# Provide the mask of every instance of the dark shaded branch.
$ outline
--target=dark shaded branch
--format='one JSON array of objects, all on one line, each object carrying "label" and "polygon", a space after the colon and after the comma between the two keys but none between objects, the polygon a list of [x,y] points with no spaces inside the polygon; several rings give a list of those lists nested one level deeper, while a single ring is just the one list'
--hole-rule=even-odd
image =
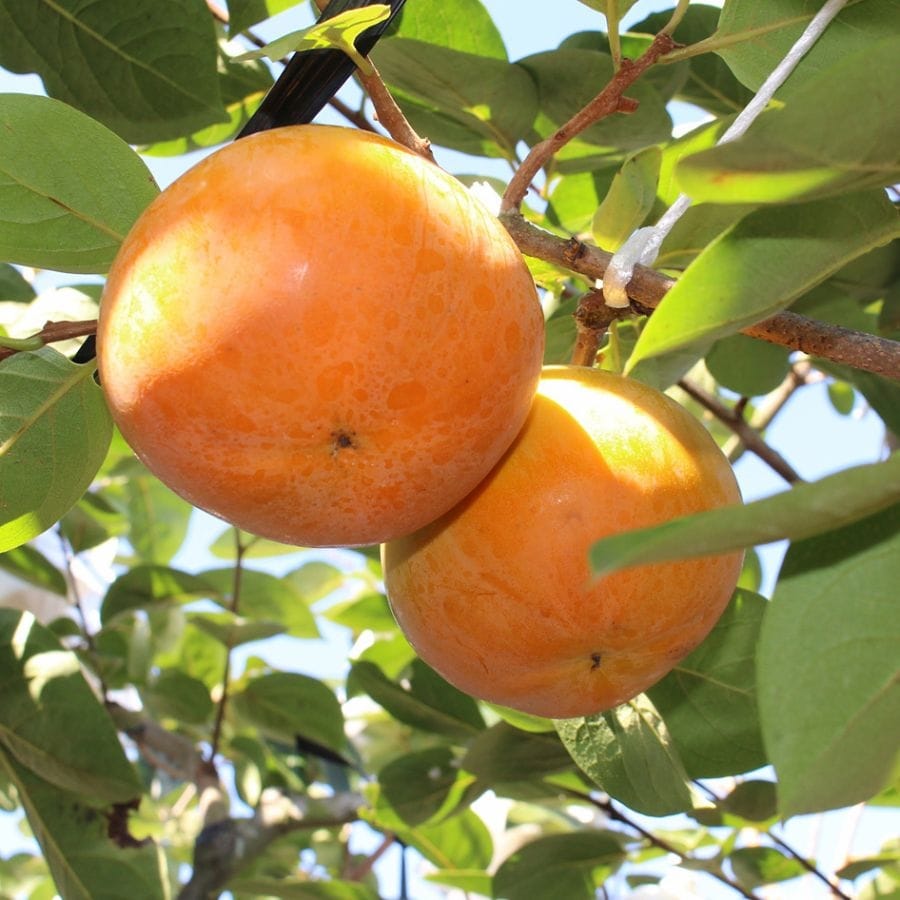
[{"label": "dark shaded branch", "polygon": [[305,797],[290,798],[271,788],[264,791],[255,815],[251,818],[231,818],[212,823],[201,831],[195,842],[192,876],[178,894],[178,900],[209,900],[218,895],[232,878],[267,849],[278,838],[298,830],[338,827],[355,821],[364,802],[362,796],[352,793],[344,793],[315,800]]},{"label": "dark shaded branch", "polygon": [[[900,342],[822,322],[789,312],[782,312],[742,329],[746,335],[896,380],[900,380]],[[501,215],[500,219],[523,254],[554,263],[594,280],[602,278],[613,255],[574,239],[561,238],[541,229],[525,220],[520,214],[514,212]],[[650,309],[656,308],[675,281],[647,267],[638,265],[628,286],[629,297]]]}]

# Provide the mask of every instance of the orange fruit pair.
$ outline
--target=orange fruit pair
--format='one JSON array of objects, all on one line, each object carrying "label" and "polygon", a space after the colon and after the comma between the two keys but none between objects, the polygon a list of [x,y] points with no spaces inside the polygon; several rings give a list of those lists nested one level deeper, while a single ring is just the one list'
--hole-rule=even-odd
[{"label": "orange fruit pair", "polygon": [[544,326],[532,279],[507,232],[453,177],[390,141],[366,133],[318,125],[262,132],[225,147],[196,166],[159,196],[130,231],[109,274],[101,308],[97,345],[101,378],[115,421],[135,451],[159,478],[192,503],[256,534],[298,546],[362,545],[383,542],[387,591],[399,624],[421,656],[455,685],[479,697],[545,716],[570,717],[614,706],[650,686],[704,639],[726,605],[739,575],[741,554],[634,568],[591,582],[587,548],[606,535],[740,500],[731,468],[701,424],[666,396],[633,381],[585,368],[548,368],[539,383]]}]

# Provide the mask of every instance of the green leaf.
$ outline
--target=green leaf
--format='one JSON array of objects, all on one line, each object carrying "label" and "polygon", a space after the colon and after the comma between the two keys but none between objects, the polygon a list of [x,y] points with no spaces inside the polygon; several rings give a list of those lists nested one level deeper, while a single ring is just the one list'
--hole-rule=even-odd
[{"label": "green leaf", "polygon": [[201,681],[211,690],[221,685],[227,653],[226,648],[218,641],[193,626],[183,627],[178,624],[184,620],[180,609],[171,611],[170,627],[178,636],[178,642],[170,649],[158,654],[154,661],[160,668],[178,668],[191,677]]},{"label": "green leaf", "polygon": [[[80,797],[40,779],[0,747],[0,773],[5,772],[15,785],[30,826],[53,876],[56,892],[66,900],[121,900],[126,885],[128,896],[142,900],[168,900],[170,896],[166,858],[155,845],[122,846],[109,836],[110,822],[105,813],[89,805]],[[90,737],[86,732],[80,741],[90,747]],[[113,814],[124,818],[125,808],[119,808]]]},{"label": "green leaf", "polygon": [[[179,136],[223,118],[216,71],[216,47],[214,22],[203,0],[185,0],[161,3],[157,0],[133,0],[124,4],[100,4],[86,0],[60,0],[35,4],[32,0],[0,0],[0,65],[16,73],[36,72],[42,77],[47,94],[77,108],[106,125],[130,143],[145,143]],[[106,183],[113,197],[117,195],[116,182],[108,176]]]},{"label": "green leaf", "polygon": [[732,852],[728,858],[735,876],[742,885],[751,890],[764,885],[785,881],[807,874],[807,871],[798,859],[788,857],[773,847],[743,847]]},{"label": "green leaf", "polygon": [[[805,0],[768,0],[764,4],[754,0],[728,0],[723,9],[714,39],[717,45],[716,51],[745,85],[755,91],[783,59],[822,4]],[[874,44],[886,34],[896,34],[900,17],[900,4],[895,0],[880,0],[876,3],[850,2],[829,25],[792,74],[777,96],[787,100],[811,78],[839,63],[842,59]]]},{"label": "green leaf", "polygon": [[607,196],[618,173],[618,167],[613,164],[586,172],[578,172],[559,176],[552,182],[546,214],[548,223],[572,234],[589,233],[594,216],[603,199]]},{"label": "green leaf", "polygon": [[145,563],[168,564],[181,547],[186,537],[193,507],[141,466],[135,464],[135,470],[122,482],[105,487],[105,496],[120,506],[127,514],[129,524],[128,539],[139,559]]},{"label": "green leaf", "polygon": [[61,571],[33,546],[26,544],[0,554],[0,569],[1,569],[28,583],[43,589],[51,591],[63,597],[67,596],[68,589],[65,577]]},{"label": "green leaf", "polygon": [[621,17],[638,1],[636,0],[612,0],[612,11],[610,0],[579,0],[582,4],[602,13],[608,17],[611,10],[617,21]]},{"label": "green leaf", "polygon": [[[35,267],[87,273],[106,272],[134,220],[159,191],[144,162],[123,140],[93,119],[57,100],[32,95],[0,94],[0,126],[5,134],[0,146],[0,186],[4,199],[0,215],[0,259]],[[0,24],[3,19],[3,4],[0,0]]]},{"label": "green leaf", "polygon": [[340,753],[345,747],[344,722],[340,704],[332,691],[317,679],[297,673],[274,672],[248,680],[242,690],[232,694],[231,703],[234,712],[243,720],[256,726],[265,734],[279,741],[293,746],[296,734],[305,737]]},{"label": "green leaf", "polygon": [[276,897],[280,900],[378,900],[377,894],[367,885],[352,881],[279,878],[258,875],[251,877],[239,877],[228,882],[229,890],[236,895],[259,897]]},{"label": "green leaf", "polygon": [[511,900],[558,900],[563,897],[567,900],[593,900],[596,895],[596,888],[609,878],[626,859],[626,852],[619,837],[611,832],[586,832],[550,835],[527,843],[504,861],[494,875],[494,895]]},{"label": "green leaf", "polygon": [[[711,53],[704,53],[687,59],[687,74],[675,93],[675,99],[690,103],[716,115],[735,113],[743,109],[754,94],[738,81],[723,60]],[[676,41],[686,46],[697,43],[713,34],[717,27],[720,11],[717,7],[692,3],[673,35]],[[670,11],[654,14],[632,27],[631,31],[655,35],[668,21],[671,15]],[[669,65],[661,68],[673,68]]]},{"label": "green leaf", "polygon": [[383,799],[407,826],[415,826],[450,813],[457,807],[466,788],[474,782],[474,778],[461,773],[452,750],[445,745],[403,755],[391,761],[378,774],[380,789],[379,801]]},{"label": "green leaf", "polygon": [[140,785],[125,755],[111,721],[82,674],[75,654],[63,649],[55,636],[37,623],[32,615],[0,608],[0,744],[18,761],[46,781],[61,789],[82,794],[101,804],[130,801],[140,794]]},{"label": "green leaf", "polygon": [[493,889],[493,880],[491,875],[485,871],[469,869],[465,870],[438,869],[437,871],[427,873],[424,877],[428,881],[472,895],[487,897],[495,896]]},{"label": "green leaf", "polygon": [[[240,532],[239,533],[243,550],[242,555],[244,559],[257,558],[266,558],[297,553],[299,548]],[[236,556],[235,528],[229,526],[209,546],[209,552],[214,556],[221,559],[234,560]]]},{"label": "green leaf", "polygon": [[[61,533],[69,543],[73,553],[77,554],[98,546],[113,537],[117,537],[127,533],[130,524],[124,512],[108,501],[102,491],[89,491],[64,515],[59,524]],[[97,476],[102,479],[103,468]]]},{"label": "green leaf", "polygon": [[858,256],[895,238],[900,232],[897,212],[881,191],[844,196],[789,206],[764,207],[750,213],[709,245],[693,261],[648,320],[630,360],[629,369],[640,361],[735,333],[746,326],[778,312]]},{"label": "green leaf", "polygon": [[398,629],[385,595],[378,593],[373,593],[351,601],[330,606],[323,614],[330,620],[352,630],[355,635],[367,629],[375,633],[391,633]]},{"label": "green leaf", "polygon": [[420,117],[413,114],[412,123],[419,129],[423,114],[428,122],[444,123],[445,128],[436,132],[429,126],[420,132],[429,135],[433,141],[461,150],[485,155],[512,158],[518,141],[524,139],[534,120],[536,103],[533,83],[525,72],[501,59],[465,52],[410,38],[397,37],[382,42],[372,57],[387,84],[397,93],[397,99],[403,111],[418,107]]},{"label": "green leaf", "polygon": [[609,795],[636,811],[647,815],[660,816],[682,812],[691,808],[692,802],[685,772],[664,722],[649,700],[642,695],[612,710],[588,717],[556,721],[557,730],[563,742],[580,768]]},{"label": "green leaf", "polygon": [[219,613],[192,613],[187,619],[192,625],[215,639],[230,649],[242,644],[266,639],[286,632],[285,627],[277,622],[253,621],[226,611]]},{"label": "green leaf", "polygon": [[735,334],[722,339],[715,344],[705,357],[707,368],[720,385],[742,396],[751,397],[764,395],[778,387],[789,372],[789,352],[786,348],[740,334]]},{"label": "green leaf", "polygon": [[900,452],[883,462],[852,467],[812,483],[799,483],[789,490],[748,504],[726,507],[676,519],[659,526],[615,535],[595,543],[589,553],[594,574],[599,577],[617,569],[640,564],[712,555],[784,539],[799,540],[851,523],[896,503],[900,498]]},{"label": "green leaf", "polygon": [[103,461],[111,440],[112,424],[102,393],[93,378],[94,364],[76,365],[51,348],[31,353],[18,353],[0,362],[0,491],[0,553],[23,544],[53,525],[85,492]]},{"label": "green leaf", "polygon": [[616,252],[631,234],[643,224],[656,200],[656,190],[662,154],[658,147],[649,147],[627,158],[613,180],[611,187],[593,216],[592,232],[595,243],[604,250]]},{"label": "green leaf", "polygon": [[900,36],[886,37],[838,61],[799,88],[783,108],[770,110],[760,117],[743,138],[682,159],[676,174],[683,189],[696,202],[731,203],[776,203],[890,184],[900,178],[900,118],[894,112],[900,105],[900,78],[884,78],[900,56]]},{"label": "green leaf", "polygon": [[306,28],[283,35],[259,49],[242,54],[237,60],[246,60],[267,57],[275,61],[294,52],[321,49],[337,49],[343,51],[364,74],[373,74],[372,65],[356,50],[355,41],[368,29],[386,20],[391,15],[390,5],[374,3],[360,8],[347,10]]},{"label": "green leaf", "polygon": [[163,566],[139,565],[128,570],[117,578],[109,587],[100,610],[102,624],[106,626],[115,621],[118,616],[136,609],[148,610],[157,607],[210,596],[216,588],[201,577]]},{"label": "green leaf", "polygon": [[490,784],[528,780],[570,769],[572,765],[572,757],[554,733],[525,732],[504,722],[499,722],[480,734],[470,743],[469,748],[460,765],[463,769],[476,775],[483,781]]},{"label": "green leaf", "polygon": [[0,263],[0,302],[12,302],[27,303],[34,299],[36,295],[32,286],[15,267],[7,263]]},{"label": "green leaf", "polygon": [[341,588],[345,588],[347,579],[343,572],[335,566],[320,560],[312,560],[286,574],[285,578],[298,593],[306,604],[310,605],[324,599],[333,592]]},{"label": "green leaf", "polygon": [[195,150],[209,148],[233,139],[248,121],[273,83],[273,77],[267,65],[260,61],[240,61],[229,55],[225,48],[220,45],[218,70],[221,94],[227,117],[226,121],[218,122],[195,131],[189,135],[158,142],[143,147],[141,151],[143,155],[160,156],[181,155]]},{"label": "green leaf", "polygon": [[398,835],[405,843],[413,847],[436,867],[458,869],[487,869],[493,854],[493,844],[489,831],[481,819],[470,809],[464,809],[458,814],[437,823],[427,823]]},{"label": "green leaf", "polygon": [[728,813],[739,817],[747,821],[761,823],[773,819],[777,814],[777,801],[776,786],[773,782],[758,780],[749,780],[737,784],[733,791],[718,804]]},{"label": "green leaf", "polygon": [[704,642],[663,679],[648,690],[648,695],[665,722],[690,778],[727,776],[761,767],[767,760],[761,736],[756,697],[756,676],[755,653],[763,616],[767,603],[765,599],[749,591],[737,590],[725,612]]},{"label": "green leaf", "polygon": [[229,36],[233,37],[256,24],[274,16],[288,8],[299,4],[302,0],[229,0],[228,4],[229,18]]},{"label": "green leaf", "polygon": [[[301,638],[315,638],[320,636],[318,626],[302,595],[294,586],[289,578],[279,578],[273,575],[244,568],[241,573],[238,609],[241,615],[249,624],[253,622],[264,623],[267,628],[275,622],[291,636]],[[233,568],[205,571],[199,576],[215,589],[210,597],[223,606],[230,608],[235,577]]]},{"label": "green leaf", "polygon": [[[442,0],[417,0],[404,6],[397,26],[391,36],[412,39],[476,55],[506,61],[507,55],[502,37],[489,13],[480,0],[455,0],[451,5]],[[379,42],[379,49],[391,41],[389,36]],[[378,49],[374,53],[377,62]]]},{"label": "green leaf", "polygon": [[173,718],[180,722],[199,724],[206,722],[212,714],[214,707],[209,691],[202,682],[189,676],[177,669],[162,669],[159,673],[140,693],[154,718]]},{"label": "green leaf", "polygon": [[442,705],[436,705],[415,695],[411,689],[388,679],[374,663],[365,661],[356,661],[348,677],[348,695],[352,696],[354,692],[364,691],[396,719],[415,728],[464,740],[470,738],[481,729],[466,717],[460,718],[456,711],[445,711]]},{"label": "green leaf", "polygon": [[896,775],[900,742],[900,675],[898,671],[897,585],[900,581],[900,503],[863,521],[790,546],[771,603],[765,615],[758,653],[759,699],[764,738],[779,778],[779,810],[785,816],[853,805],[874,796]]}]

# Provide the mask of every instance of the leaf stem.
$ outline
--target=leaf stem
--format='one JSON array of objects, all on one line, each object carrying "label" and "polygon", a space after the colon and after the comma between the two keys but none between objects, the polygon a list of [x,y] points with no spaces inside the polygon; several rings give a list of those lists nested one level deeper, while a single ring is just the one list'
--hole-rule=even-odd
[{"label": "leaf stem", "polygon": [[661,31],[667,34],[672,35],[679,25],[687,12],[690,4],[690,0],[678,0],[677,6],[673,11],[670,20]]},{"label": "leaf stem", "polygon": [[619,31],[620,18],[618,4],[618,0],[608,0],[606,7],[606,14],[608,34],[608,38],[612,60],[616,71],[620,69],[622,61],[620,30]]}]

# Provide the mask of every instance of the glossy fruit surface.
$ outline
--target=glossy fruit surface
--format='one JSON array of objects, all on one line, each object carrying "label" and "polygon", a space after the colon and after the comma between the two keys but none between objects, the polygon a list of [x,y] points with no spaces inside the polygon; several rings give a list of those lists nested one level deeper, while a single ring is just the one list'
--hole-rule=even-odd
[{"label": "glossy fruit surface", "polygon": [[190,502],[251,532],[291,544],[313,546],[373,544],[412,531],[448,510],[477,485],[508,447],[527,415],[540,372],[544,323],[532,280],[516,246],[499,223],[453,177],[392,142],[364,132],[326,126],[301,126],[268,131],[234,142],[198,164],[155,199],[129,233],[110,272],[102,302],[98,340],[101,380],[116,423],[131,446],[158,477]]},{"label": "glossy fruit surface", "polygon": [[585,367],[547,367],[532,410],[520,436],[484,482],[450,513],[414,534],[385,545],[383,555],[388,596],[399,625],[421,657],[457,687],[481,698],[542,716],[564,718],[585,715],[613,707],[651,686],[702,641],[720,616],[733,592],[742,564],[742,553],[624,569],[591,584],[587,549],[598,538],[741,500],[731,467],[703,426],[673,400],[641,383]]}]

